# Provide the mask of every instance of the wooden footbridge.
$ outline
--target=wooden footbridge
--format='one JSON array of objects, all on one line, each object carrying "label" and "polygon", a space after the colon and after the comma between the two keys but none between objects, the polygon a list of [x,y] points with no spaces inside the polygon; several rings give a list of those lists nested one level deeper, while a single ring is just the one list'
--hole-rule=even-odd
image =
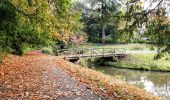
[{"label": "wooden footbridge", "polygon": [[70,60],[74,60],[82,58],[90,58],[105,57],[103,58],[112,57],[116,59],[123,58],[124,58],[126,54],[126,49],[124,48],[77,48],[75,49],[62,49],[57,51],[58,56],[59,56],[65,59]]}]

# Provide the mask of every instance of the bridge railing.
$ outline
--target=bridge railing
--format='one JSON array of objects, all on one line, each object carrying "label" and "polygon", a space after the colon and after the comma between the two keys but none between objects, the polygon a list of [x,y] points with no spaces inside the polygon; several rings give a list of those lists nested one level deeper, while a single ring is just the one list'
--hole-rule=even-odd
[{"label": "bridge railing", "polygon": [[65,49],[57,50],[57,55],[59,56],[63,56],[64,58],[77,57],[91,57],[100,56],[115,55],[120,55],[118,54],[124,55],[126,51],[126,49],[122,48],[77,48],[75,49]]},{"label": "bridge railing", "polygon": [[91,57],[100,56],[115,55],[122,54],[124,55],[126,51],[126,49],[124,48],[76,48],[74,49],[65,49],[57,50],[58,56],[64,56],[65,58],[74,57]]}]

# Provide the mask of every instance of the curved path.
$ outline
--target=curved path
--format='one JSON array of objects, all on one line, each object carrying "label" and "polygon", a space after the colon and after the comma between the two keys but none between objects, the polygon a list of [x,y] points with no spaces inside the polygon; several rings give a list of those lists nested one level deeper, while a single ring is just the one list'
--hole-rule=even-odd
[{"label": "curved path", "polygon": [[99,100],[106,99],[106,97],[102,97],[95,93],[95,92],[76,80],[71,77],[59,67],[54,62],[56,57],[46,55],[38,54],[29,54],[22,57],[12,56],[7,57],[4,61],[4,64],[0,65],[0,97],[7,98],[21,98],[19,99],[27,98],[38,99],[36,98],[43,99],[47,99],[52,100],[50,99],[65,100]]}]

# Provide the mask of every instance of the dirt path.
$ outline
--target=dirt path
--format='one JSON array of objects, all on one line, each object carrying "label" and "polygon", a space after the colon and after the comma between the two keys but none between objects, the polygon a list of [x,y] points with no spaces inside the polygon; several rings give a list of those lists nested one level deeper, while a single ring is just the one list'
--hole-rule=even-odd
[{"label": "dirt path", "polygon": [[29,55],[31,54],[22,57],[12,56],[11,56],[5,59],[3,65],[0,65],[0,100],[2,98],[1,97],[12,98],[20,98],[18,99],[25,98],[30,98],[35,99],[39,98],[41,99],[45,99],[70,100],[98,100],[107,99],[105,98],[100,96],[95,93],[95,92],[88,88],[84,85],[71,77],[59,67],[55,65],[55,57],[46,55],[39,54],[37,55]]}]

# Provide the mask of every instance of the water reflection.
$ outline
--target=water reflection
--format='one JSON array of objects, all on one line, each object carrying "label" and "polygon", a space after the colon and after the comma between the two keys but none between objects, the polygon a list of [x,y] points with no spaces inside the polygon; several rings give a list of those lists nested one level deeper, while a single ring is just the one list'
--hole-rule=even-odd
[{"label": "water reflection", "polygon": [[117,78],[125,81],[129,83],[129,84],[133,84],[138,86],[139,88],[143,88],[150,92],[154,93],[154,94],[159,96],[163,96],[170,99],[170,73],[154,72],[139,71],[135,70],[120,69],[111,67],[94,67],[93,69],[100,71],[106,74],[112,75]]}]

